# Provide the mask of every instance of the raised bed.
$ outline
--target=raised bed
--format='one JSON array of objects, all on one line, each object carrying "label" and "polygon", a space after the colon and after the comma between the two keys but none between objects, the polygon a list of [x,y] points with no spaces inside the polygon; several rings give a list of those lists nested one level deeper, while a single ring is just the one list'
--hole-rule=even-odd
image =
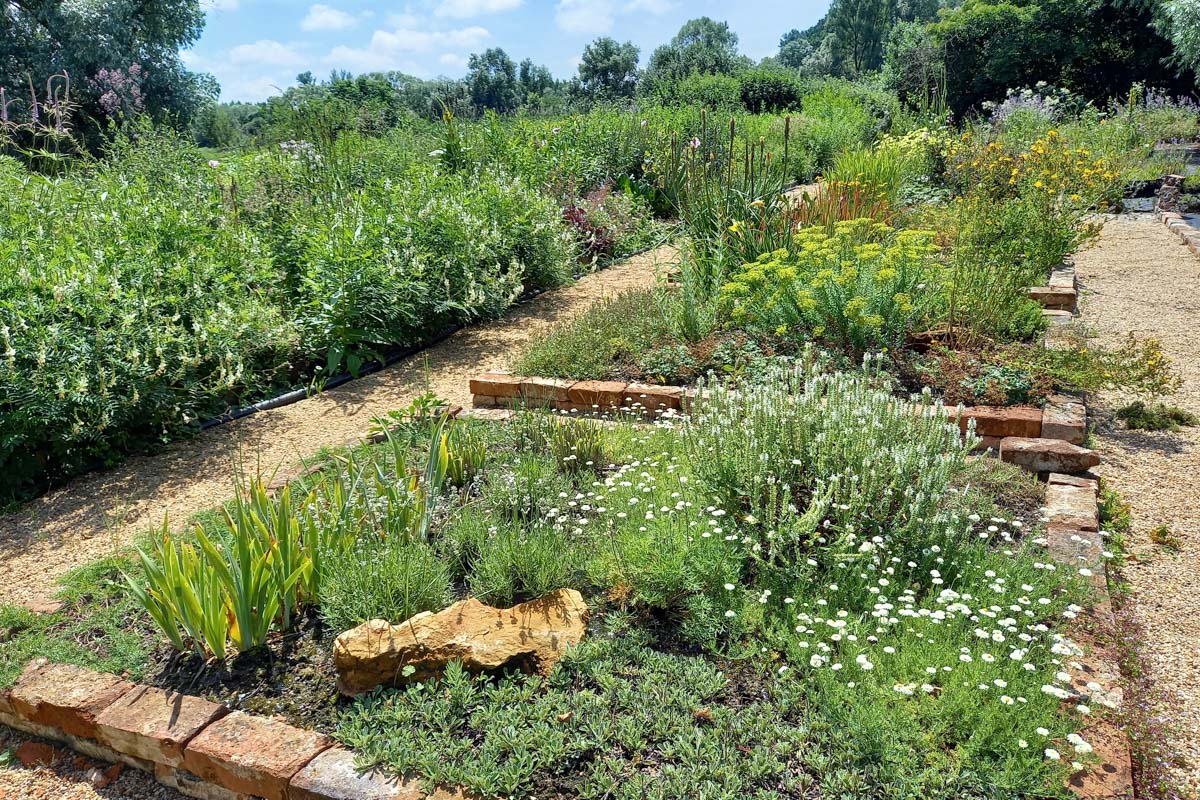
[{"label": "raised bed", "polygon": [[[1081,397],[1065,394],[1051,396],[1045,408],[979,406],[948,410],[959,422],[964,434],[972,422],[980,440],[977,451],[993,451],[1003,460],[1033,472],[1085,472],[1099,464],[1099,455],[1083,446],[1086,434],[1086,408]],[[500,410],[526,407],[558,411],[593,413],[621,411],[629,413],[658,415],[690,412],[696,389],[612,381],[577,381],[500,373],[487,373],[471,378],[470,385],[475,409]]]}]

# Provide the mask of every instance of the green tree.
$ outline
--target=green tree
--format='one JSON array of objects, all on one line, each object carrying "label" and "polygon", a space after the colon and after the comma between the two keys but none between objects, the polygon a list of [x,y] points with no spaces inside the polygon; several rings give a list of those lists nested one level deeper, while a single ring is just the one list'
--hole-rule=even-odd
[{"label": "green tree", "polygon": [[[190,72],[183,66],[179,53],[198,39],[205,21],[201,0],[91,0],[85,2],[62,0],[5,0],[0,3],[0,83],[8,99],[21,98],[10,107],[10,113],[30,113],[34,94],[42,104],[64,96],[69,79],[71,102],[77,106],[76,123],[131,113],[147,113],[186,122],[199,107],[216,96],[217,89],[211,78]],[[47,80],[56,73],[67,76],[47,88]]]},{"label": "green tree", "polygon": [[620,44],[612,37],[600,37],[585,47],[578,69],[578,77],[584,93],[592,99],[612,99],[632,96],[637,88],[639,50],[631,41]]},{"label": "green tree", "polygon": [[518,82],[516,65],[502,48],[490,48],[481,54],[472,54],[469,58],[468,67],[469,71],[466,80],[472,102],[478,109],[489,109],[501,112],[515,110],[520,104],[522,99]]},{"label": "green tree", "polygon": [[706,16],[687,21],[670,42],[657,48],[651,56],[645,77],[652,88],[657,84],[678,81],[692,74],[730,75],[750,65],[750,60],[738,53],[738,37],[725,22],[718,22]]},{"label": "green tree", "polygon": [[1200,73],[1200,2],[1196,0],[1168,0],[1159,6],[1155,24],[1157,30],[1170,40],[1173,46],[1172,62],[1183,69],[1195,73]]},{"label": "green tree", "polygon": [[1180,77],[1170,65],[1172,45],[1154,28],[1153,10],[1145,5],[1117,0],[1043,0],[1025,3],[968,1],[932,26],[935,37],[946,58],[947,100],[955,113],[963,113],[985,100],[1000,100],[1010,88],[1031,86],[1042,80],[1068,89],[1093,101],[1125,94],[1135,81],[1171,89],[1190,85],[1190,75]]},{"label": "green tree", "polygon": [[778,54],[778,60],[780,64],[795,69],[800,69],[814,49],[814,45],[811,39],[803,32],[797,29],[792,29],[783,35],[780,40]]},{"label": "green tree", "polygon": [[856,76],[879,68],[883,62],[885,39],[895,16],[894,0],[835,0],[827,18],[834,37],[833,42],[834,58],[844,71]]}]

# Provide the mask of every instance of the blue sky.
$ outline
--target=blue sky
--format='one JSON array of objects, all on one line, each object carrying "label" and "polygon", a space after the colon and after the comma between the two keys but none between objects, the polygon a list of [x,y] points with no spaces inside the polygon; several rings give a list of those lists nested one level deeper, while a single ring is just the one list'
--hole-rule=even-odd
[{"label": "blue sky", "polygon": [[712,0],[412,0],[409,4],[374,0],[327,0],[318,4],[299,0],[207,0],[208,12],[204,35],[183,57],[192,68],[212,73],[222,85],[222,100],[261,100],[292,84],[297,73],[309,70],[322,79],[334,68],[355,72],[396,70],[422,77],[464,75],[468,54],[495,46],[503,47],[515,61],[528,57],[549,67],[558,78],[574,75],[582,47],[600,35],[609,35],[621,41],[631,40],[641,48],[643,66],[654,48],[668,40],[688,18],[705,15],[728,22],[739,35],[742,52],[757,59],[775,52],[780,35],[792,27],[806,28],[824,15],[829,0],[749,0],[731,3]]}]

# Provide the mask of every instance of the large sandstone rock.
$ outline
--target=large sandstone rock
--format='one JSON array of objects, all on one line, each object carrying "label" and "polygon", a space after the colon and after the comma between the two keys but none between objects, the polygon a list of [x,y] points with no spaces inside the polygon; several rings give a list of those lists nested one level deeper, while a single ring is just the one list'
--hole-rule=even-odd
[{"label": "large sandstone rock", "polygon": [[530,671],[548,673],[567,647],[579,643],[585,632],[588,610],[578,590],[560,589],[535,600],[506,609],[493,608],[473,598],[461,601],[440,612],[423,612],[400,624],[391,626],[386,620],[371,620],[340,635],[335,642],[334,655],[341,691],[351,696],[384,684],[398,685],[439,675],[450,660],[461,660],[467,671],[480,672],[511,665]]}]

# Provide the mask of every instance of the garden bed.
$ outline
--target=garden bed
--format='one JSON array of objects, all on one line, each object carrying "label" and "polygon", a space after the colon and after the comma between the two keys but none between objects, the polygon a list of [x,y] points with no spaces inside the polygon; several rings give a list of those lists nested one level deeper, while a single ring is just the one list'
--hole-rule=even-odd
[{"label": "garden bed", "polygon": [[[970,629],[932,627],[915,639],[882,621],[877,632],[813,628],[798,637],[795,608],[805,620],[825,601],[848,606],[854,626],[868,624],[871,606],[892,594],[826,587],[823,581],[854,582],[833,554],[855,541],[804,549],[815,568],[767,543],[757,556],[750,544],[765,531],[738,500],[751,484],[724,486],[695,453],[709,453],[705,437],[720,436],[729,450],[715,462],[739,463],[759,434],[748,428],[744,443],[719,430],[754,407],[787,431],[813,425],[813,439],[778,439],[772,447],[812,447],[821,440],[842,441],[858,426],[835,411],[843,403],[864,403],[863,412],[887,423],[844,460],[917,446],[926,457],[960,464],[948,470],[924,468],[918,482],[958,533],[919,544],[919,527],[886,541],[895,558],[936,559],[934,574],[955,576],[956,591],[1016,603],[1022,581],[1039,587],[1032,622],[1052,623],[1090,590],[1036,567],[1044,488],[996,460],[966,461],[958,425],[904,409],[852,377],[817,371],[807,378],[830,382],[824,402],[797,407],[772,401],[787,384],[706,395],[672,423],[593,422],[494,409],[479,412],[507,418],[490,424],[465,418],[451,423],[451,448],[485,452],[470,480],[446,494],[432,517],[430,552],[441,566],[408,555],[405,569],[446,570],[441,589],[418,596],[386,589],[398,563],[380,541],[349,573],[329,564],[321,602],[266,639],[262,649],[228,657],[227,667],[173,652],[146,623],[138,623],[136,646],[126,642],[125,672],[143,682],[256,713],[276,715],[336,737],[355,750],[360,764],[480,794],[562,797],[681,795],[723,787],[727,796],[880,788],[894,781],[953,781],[957,791],[970,791],[959,770],[1018,769],[1026,791],[1043,791],[1065,777],[1036,750],[1028,755],[1002,736],[1005,696],[1023,707],[1022,735],[1038,745],[1030,719],[1040,719],[1060,748],[1072,723],[1038,686],[1055,683],[1049,651],[1028,674],[1007,657],[982,707],[974,677],[967,687],[923,672],[928,658],[972,674],[989,661],[960,661],[958,647],[978,648]],[[332,636],[357,620],[381,616],[395,621],[468,593],[505,605],[565,585],[583,588],[593,614],[583,641],[546,677],[508,673],[475,677],[449,670],[444,679],[349,700],[336,696],[329,660]],[[34,649],[110,669],[115,632],[105,628],[97,608],[131,613],[134,600],[115,578],[115,568],[90,575],[95,591],[75,590]],[[350,475],[394,471],[399,458],[423,475],[432,421],[402,423],[381,443],[334,454],[316,471],[278,489],[272,507],[304,515],[310,490],[320,498]],[[823,512],[839,531],[852,521],[882,534],[906,523],[856,493],[852,510]],[[901,606],[939,608],[938,578],[906,569],[895,576]],[[933,766],[909,763],[900,750],[873,751],[875,729],[915,748],[935,730],[944,756]],[[691,511],[635,516],[619,509],[675,504],[680,493],[696,506],[695,522],[718,535],[692,538],[676,527]],[[28,632],[15,627],[0,649],[12,671]],[[214,541],[233,542],[217,518],[200,520]],[[829,768],[833,757],[861,764],[854,777]],[[968,718],[948,728],[937,722],[951,707]],[[960,554],[948,562],[928,550],[936,541]],[[244,494],[232,518],[266,501]],[[603,720],[625,720],[612,731],[597,727]],[[137,563],[124,560],[119,567],[136,577]],[[519,551],[506,544],[511,534],[522,537]],[[1036,642],[1050,632],[1027,629]]]}]

